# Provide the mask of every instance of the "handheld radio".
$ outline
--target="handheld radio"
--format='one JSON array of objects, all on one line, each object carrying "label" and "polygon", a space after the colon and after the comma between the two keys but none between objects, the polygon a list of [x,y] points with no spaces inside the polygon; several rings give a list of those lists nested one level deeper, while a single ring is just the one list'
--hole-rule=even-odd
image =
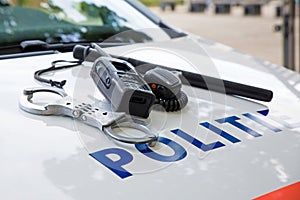
[{"label": "handheld radio", "polygon": [[94,63],[92,68],[90,74],[93,80],[97,87],[105,97],[111,104],[114,111],[122,112],[126,112],[128,114],[146,118],[149,116],[150,109],[153,104],[155,100],[155,96],[151,89],[148,85],[143,79],[135,70],[133,66],[128,62],[110,57],[99,57]]}]

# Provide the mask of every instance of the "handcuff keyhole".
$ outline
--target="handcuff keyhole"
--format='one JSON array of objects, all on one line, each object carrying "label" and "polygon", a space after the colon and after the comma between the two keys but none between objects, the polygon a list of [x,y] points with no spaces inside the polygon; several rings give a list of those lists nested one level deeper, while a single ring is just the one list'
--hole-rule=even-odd
[{"label": "handcuff keyhole", "polygon": [[67,102],[66,105],[71,105],[71,103],[69,102]]},{"label": "handcuff keyhole", "polygon": [[105,112],[101,114],[106,115],[109,113]]}]

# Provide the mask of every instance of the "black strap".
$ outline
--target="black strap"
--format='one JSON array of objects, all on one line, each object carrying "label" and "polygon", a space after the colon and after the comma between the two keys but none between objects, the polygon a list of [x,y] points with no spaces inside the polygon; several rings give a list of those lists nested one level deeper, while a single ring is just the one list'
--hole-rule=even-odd
[{"label": "black strap", "polygon": [[[78,66],[82,64],[82,61],[74,60],[75,61],[57,60],[51,63],[51,67],[44,69],[39,70],[34,73],[34,76],[35,80],[39,81],[39,82],[48,84],[53,87],[62,88],[66,84],[66,80],[58,81],[56,81],[49,79],[42,78],[41,75],[47,72],[70,68]],[[63,63],[67,63],[69,64],[61,65],[61,64]],[[56,66],[59,65],[61,66]]]}]

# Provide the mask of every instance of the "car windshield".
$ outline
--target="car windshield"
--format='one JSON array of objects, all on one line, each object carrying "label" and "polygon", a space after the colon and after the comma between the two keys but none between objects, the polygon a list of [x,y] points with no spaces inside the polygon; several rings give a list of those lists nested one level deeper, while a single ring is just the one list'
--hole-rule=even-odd
[{"label": "car windshield", "polygon": [[[153,22],[123,0],[31,0],[0,0],[0,46],[18,45],[20,42],[28,40],[41,40],[50,43],[62,43],[92,41],[97,41],[101,42],[110,38],[111,41],[132,43],[152,41],[158,38],[163,39],[169,38],[169,36]],[[131,34],[118,34],[129,31]],[[152,35],[155,31],[155,36]]]}]

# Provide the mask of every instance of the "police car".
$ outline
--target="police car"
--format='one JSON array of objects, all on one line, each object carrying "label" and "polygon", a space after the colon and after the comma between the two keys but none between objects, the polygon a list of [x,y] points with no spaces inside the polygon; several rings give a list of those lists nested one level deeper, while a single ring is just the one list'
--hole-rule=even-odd
[{"label": "police car", "polygon": [[[16,6],[15,1],[1,1],[0,12],[0,44],[1,119],[0,150],[0,173],[1,199],[255,199],[259,200],[276,199],[300,200],[300,75],[271,63],[248,55],[226,46],[175,29],[162,21],[136,0],[84,0],[53,1],[32,1],[32,6]],[[188,98],[187,102],[175,111],[169,112],[164,103],[154,103],[145,117],[133,117],[130,112],[125,115],[133,121],[114,127],[108,121],[120,120],[117,116],[126,116],[114,110],[110,101],[97,87],[91,76],[91,70],[100,60],[104,65],[108,56],[112,63],[135,67],[136,61],[141,63],[140,70],[146,69],[149,64],[168,70],[180,78],[180,89]],[[108,88],[115,80],[107,75],[99,74],[103,84]],[[136,97],[132,103],[144,103],[146,99]],[[150,139],[141,141],[146,135],[142,130],[149,130]],[[74,53],[75,45],[82,45],[81,51]],[[158,86],[150,84],[147,88],[154,89]],[[159,80],[174,80],[166,76]],[[156,78],[165,73],[157,71]]]}]

